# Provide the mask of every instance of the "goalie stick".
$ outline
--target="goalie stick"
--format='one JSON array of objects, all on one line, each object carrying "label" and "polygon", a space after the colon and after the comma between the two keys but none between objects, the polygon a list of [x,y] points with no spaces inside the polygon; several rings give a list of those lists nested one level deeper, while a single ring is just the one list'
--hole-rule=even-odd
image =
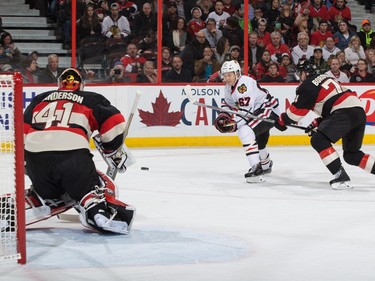
[{"label": "goalie stick", "polygon": [[[270,123],[275,123],[275,121],[271,119],[265,118],[260,117],[252,114],[249,112],[244,113],[246,112],[232,110],[224,108],[222,108],[198,102],[193,96],[192,93],[190,84],[185,86],[185,91],[187,95],[190,102],[195,105],[198,106],[209,108],[216,111],[230,113],[228,114],[232,114],[245,118],[245,117],[254,119],[259,120]],[[289,124],[285,126],[287,126],[303,130],[307,130],[307,127],[291,124]]]},{"label": "goalie stick", "polygon": [[[118,170],[116,166],[106,157],[101,145],[100,135],[98,134],[94,136],[93,137],[93,141],[94,143],[96,148],[101,156],[108,166],[106,174],[108,176],[114,181],[116,177]],[[126,123],[123,135],[123,143],[124,143],[127,136],[128,135],[130,126],[137,108],[138,104],[141,94],[141,92],[137,90],[135,98],[130,112]],[[79,215],[77,214],[68,214],[62,213],[56,216],[61,220],[63,220],[71,222],[79,222]],[[116,187],[116,198],[118,194],[117,187],[116,185]],[[118,150],[122,150],[121,146]],[[129,156],[130,158],[130,154],[129,152]],[[129,164],[130,165],[133,163]]]}]

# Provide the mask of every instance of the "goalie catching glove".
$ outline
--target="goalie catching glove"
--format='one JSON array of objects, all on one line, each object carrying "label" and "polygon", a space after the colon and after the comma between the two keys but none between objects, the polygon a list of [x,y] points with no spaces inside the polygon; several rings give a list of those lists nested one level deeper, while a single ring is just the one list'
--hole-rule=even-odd
[{"label": "goalie catching glove", "polygon": [[124,146],[122,146],[121,149],[108,153],[104,153],[104,155],[113,165],[117,167],[118,171],[118,172],[123,173],[125,172],[127,168],[125,164],[127,160],[128,157],[126,152]]},{"label": "goalie catching glove", "polygon": [[237,125],[236,121],[232,119],[231,115],[227,113],[220,113],[214,122],[214,125],[217,130],[222,133],[231,133],[236,131],[237,129]]},{"label": "goalie catching glove", "polygon": [[103,146],[100,135],[97,135],[93,137],[93,139],[94,143],[99,152],[108,165],[111,169],[114,168],[121,173],[124,173],[129,166],[135,163],[135,160],[128,148],[127,148],[125,144],[123,144],[120,149],[119,147],[117,150],[111,151],[106,150]]}]

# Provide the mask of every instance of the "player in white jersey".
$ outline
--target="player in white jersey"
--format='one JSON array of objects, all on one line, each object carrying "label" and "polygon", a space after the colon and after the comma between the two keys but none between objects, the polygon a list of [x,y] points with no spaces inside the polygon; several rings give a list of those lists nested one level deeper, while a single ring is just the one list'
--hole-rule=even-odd
[{"label": "player in white jersey", "polygon": [[270,95],[266,89],[260,87],[258,83],[253,79],[247,76],[241,75],[241,67],[237,61],[233,60],[224,63],[221,69],[221,73],[223,81],[226,85],[225,90],[225,100],[222,107],[232,110],[237,110],[242,113],[268,119],[269,122],[259,119],[255,119],[248,116],[243,117],[238,115],[232,116],[228,113],[223,112],[219,114],[214,123],[216,129],[223,133],[228,133],[237,131],[244,148],[250,167],[249,171],[245,175],[246,181],[250,183],[264,181],[262,175],[271,172],[272,162],[267,151],[266,147],[269,137],[269,131],[273,126],[272,120],[277,120],[280,113],[278,100]]}]

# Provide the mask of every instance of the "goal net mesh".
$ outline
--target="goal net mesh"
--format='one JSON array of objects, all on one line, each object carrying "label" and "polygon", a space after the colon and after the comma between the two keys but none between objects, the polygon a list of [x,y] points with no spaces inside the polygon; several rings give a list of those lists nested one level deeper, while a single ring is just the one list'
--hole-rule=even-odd
[{"label": "goal net mesh", "polygon": [[0,74],[0,227],[1,231],[0,244],[0,265],[15,263],[22,257],[18,249],[18,238],[17,207],[16,200],[17,196],[16,187],[16,177],[21,175],[16,175],[16,148],[15,119],[14,102],[15,84],[13,75]]}]

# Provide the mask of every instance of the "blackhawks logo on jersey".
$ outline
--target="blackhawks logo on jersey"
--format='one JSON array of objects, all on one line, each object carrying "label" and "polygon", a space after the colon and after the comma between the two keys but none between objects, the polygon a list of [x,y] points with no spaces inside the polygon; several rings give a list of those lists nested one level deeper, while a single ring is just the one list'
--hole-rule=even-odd
[{"label": "blackhawks logo on jersey", "polygon": [[245,84],[241,84],[241,85],[237,87],[238,92],[241,94],[245,93],[247,90],[247,88]]}]

